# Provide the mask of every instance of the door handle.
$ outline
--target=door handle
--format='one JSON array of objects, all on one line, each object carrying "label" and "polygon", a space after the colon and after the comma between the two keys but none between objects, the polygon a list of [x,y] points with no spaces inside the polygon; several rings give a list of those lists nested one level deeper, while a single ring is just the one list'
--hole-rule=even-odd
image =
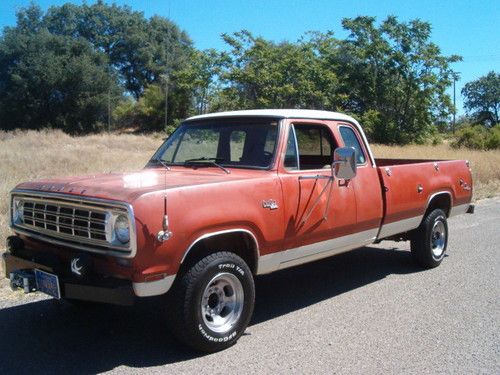
[{"label": "door handle", "polygon": [[299,180],[304,180],[315,179],[313,180],[322,179],[328,179],[328,180],[332,179],[332,176],[324,175],[305,175],[303,176],[299,176]]}]

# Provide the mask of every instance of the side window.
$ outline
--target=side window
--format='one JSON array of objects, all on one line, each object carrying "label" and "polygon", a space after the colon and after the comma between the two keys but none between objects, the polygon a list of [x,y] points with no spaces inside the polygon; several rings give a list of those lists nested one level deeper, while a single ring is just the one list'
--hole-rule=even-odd
[{"label": "side window", "polygon": [[295,170],[299,169],[298,162],[297,151],[295,139],[295,135],[293,127],[290,127],[287,144],[284,163],[284,167],[288,169]]},{"label": "side window", "polygon": [[326,126],[317,125],[297,124],[295,128],[299,152],[300,170],[330,168],[333,161],[333,151],[335,148],[331,133]]},{"label": "side window", "polygon": [[339,129],[343,140],[346,147],[352,147],[355,149],[356,157],[357,164],[363,164],[366,162],[366,158],[364,154],[363,150],[354,131],[350,127],[341,125]]}]

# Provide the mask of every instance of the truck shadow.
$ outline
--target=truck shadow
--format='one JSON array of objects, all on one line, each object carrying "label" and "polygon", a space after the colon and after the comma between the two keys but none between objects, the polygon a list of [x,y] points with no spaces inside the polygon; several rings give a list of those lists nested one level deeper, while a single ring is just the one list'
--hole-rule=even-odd
[{"label": "truck shadow", "polygon": [[260,276],[256,281],[256,302],[254,315],[251,324],[257,324],[336,296],[377,281],[391,274],[404,274],[416,272],[421,270],[414,264],[409,251],[392,248],[366,247],[298,267],[287,269],[267,275]]},{"label": "truck shadow", "polygon": [[[0,309],[0,373],[48,373],[83,374],[107,371],[122,365],[136,368],[157,366],[189,360],[201,356],[179,345],[166,330],[161,305],[158,299],[146,300],[133,307],[101,306],[85,309],[48,299],[7,308]],[[418,272],[418,268],[412,265],[409,251],[389,250],[366,247],[345,254],[299,267],[259,277],[256,281],[257,296],[254,316],[250,326],[266,321],[380,280],[388,275]]]}]

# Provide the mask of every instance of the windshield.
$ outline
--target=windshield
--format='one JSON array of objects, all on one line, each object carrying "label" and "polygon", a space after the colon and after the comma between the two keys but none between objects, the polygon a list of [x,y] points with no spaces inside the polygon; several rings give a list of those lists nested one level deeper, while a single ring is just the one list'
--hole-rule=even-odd
[{"label": "windshield", "polygon": [[249,168],[268,168],[271,164],[275,152],[278,130],[278,120],[267,118],[231,118],[223,119],[219,118],[195,122],[185,122],[176,130],[154,155],[149,164],[183,165],[187,166],[195,163],[212,165],[216,162],[219,166]]}]

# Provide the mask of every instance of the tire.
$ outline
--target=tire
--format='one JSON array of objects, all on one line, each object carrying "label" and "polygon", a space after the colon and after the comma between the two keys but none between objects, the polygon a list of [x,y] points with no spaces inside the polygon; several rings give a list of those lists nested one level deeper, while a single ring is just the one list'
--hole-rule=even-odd
[{"label": "tire", "polygon": [[419,227],[414,232],[411,239],[411,251],[414,261],[420,266],[426,268],[434,268],[439,266],[445,255],[448,239],[448,226],[445,212],[440,209],[435,209],[426,216]]},{"label": "tire", "polygon": [[184,273],[179,281],[175,283],[172,291],[167,296],[167,307],[170,329],[180,341],[194,349],[204,352],[216,352],[234,345],[245,330],[253,313],[255,294],[255,288],[252,274],[246,263],[237,255],[227,252],[217,252],[202,259]]}]

